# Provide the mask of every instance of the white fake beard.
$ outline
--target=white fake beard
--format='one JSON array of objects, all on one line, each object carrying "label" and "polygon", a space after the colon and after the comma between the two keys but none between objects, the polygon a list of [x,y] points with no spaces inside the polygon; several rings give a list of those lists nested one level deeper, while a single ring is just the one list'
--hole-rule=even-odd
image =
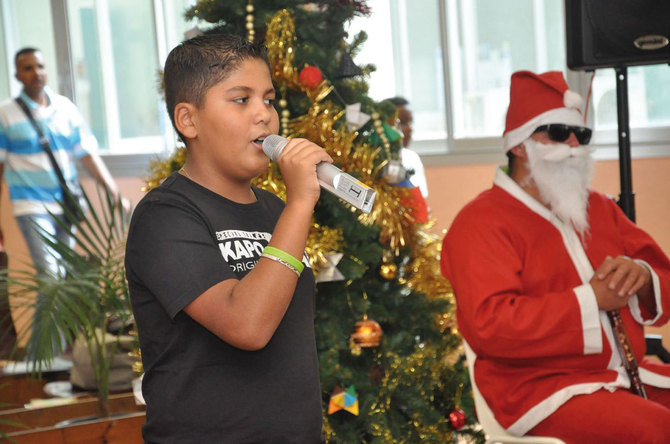
[{"label": "white fake beard", "polygon": [[591,155],[592,150],[583,146],[573,147],[566,144],[542,144],[529,137],[524,143],[529,161],[530,177],[537,186],[541,199],[560,220],[571,223],[582,238],[589,229],[589,225],[587,209],[588,205],[589,187],[593,172],[593,159]]}]

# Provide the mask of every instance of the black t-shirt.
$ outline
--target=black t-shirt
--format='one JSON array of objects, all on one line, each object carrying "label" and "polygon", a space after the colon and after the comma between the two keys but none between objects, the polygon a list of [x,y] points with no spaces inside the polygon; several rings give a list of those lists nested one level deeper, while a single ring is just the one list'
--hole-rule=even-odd
[{"label": "black t-shirt", "polygon": [[267,346],[258,351],[245,351],[231,346],[210,332],[183,312],[183,308],[212,286],[226,279],[241,279],[253,268],[267,244],[284,204],[273,194],[254,188],[258,201],[249,205],[235,203],[175,173],[145,196],[134,211],[126,248],[126,271],[134,314],[137,324],[144,368],[143,394],[147,403],[147,417],[143,432],[146,442],[177,443],[319,443],[321,428],[321,400],[314,328],[314,276],[307,265],[299,280],[287,312]]}]

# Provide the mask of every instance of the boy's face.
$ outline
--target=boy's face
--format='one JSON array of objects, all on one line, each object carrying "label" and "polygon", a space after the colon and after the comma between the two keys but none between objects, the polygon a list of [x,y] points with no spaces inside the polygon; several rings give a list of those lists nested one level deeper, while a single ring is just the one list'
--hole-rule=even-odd
[{"label": "boy's face", "polygon": [[262,141],[268,134],[277,134],[279,127],[278,115],[273,106],[275,92],[267,65],[260,59],[248,59],[241,62],[238,68],[230,73],[228,77],[208,90],[202,107],[198,109],[195,118],[197,130],[196,142],[203,161],[210,164],[204,168],[212,168],[226,180],[236,182],[246,182],[265,171],[269,161],[262,149]]}]

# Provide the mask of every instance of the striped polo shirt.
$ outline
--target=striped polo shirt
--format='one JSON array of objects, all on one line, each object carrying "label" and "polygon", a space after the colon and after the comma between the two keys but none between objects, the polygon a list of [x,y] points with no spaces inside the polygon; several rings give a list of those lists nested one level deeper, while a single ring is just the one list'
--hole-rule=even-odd
[{"label": "striped polo shirt", "polygon": [[[14,216],[30,214],[62,213],[62,209],[57,203],[62,197],[61,186],[48,156],[40,145],[37,133],[21,108],[13,98],[0,103],[0,163],[4,165],[4,177],[9,189]],[[49,99],[49,105],[45,107],[39,105],[22,91],[20,96],[27,104],[38,124],[49,141],[51,149],[67,181],[77,181],[77,172],[75,160],[94,152],[98,146],[96,139],[86,124],[80,112],[68,98],[55,93],[47,87],[45,91]]]}]

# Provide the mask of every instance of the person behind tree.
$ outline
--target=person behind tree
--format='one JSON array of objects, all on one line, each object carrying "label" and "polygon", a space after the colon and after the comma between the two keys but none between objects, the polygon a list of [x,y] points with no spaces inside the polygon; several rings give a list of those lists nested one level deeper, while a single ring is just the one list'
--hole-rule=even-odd
[{"label": "person behind tree", "polygon": [[304,251],[313,210],[320,193],[315,165],[332,160],[323,149],[304,139],[292,139],[277,160],[287,188],[286,205],[274,194],[251,186],[251,180],[266,170],[269,161],[261,149],[264,138],[279,131],[278,115],[273,106],[276,94],[265,48],[233,35],[212,34],[195,37],[175,47],[166,60],[164,74],[166,105],[174,127],[188,149],[184,166],[145,196],[134,211],[127,242],[126,269],[133,310],[137,324],[144,371],[142,391],[148,407],[143,433],[146,442],[258,442],[315,443],[321,440],[322,409],[314,328],[315,280]]},{"label": "person behind tree", "polygon": [[393,104],[396,108],[397,112],[397,120],[396,122],[403,134],[402,147],[400,155],[400,159],[404,167],[409,170],[413,170],[413,174],[409,180],[413,186],[419,187],[424,198],[428,197],[428,190],[424,167],[420,157],[416,152],[409,148],[412,136],[413,114],[409,107],[409,101],[403,97],[397,96],[385,100]]},{"label": "person behind tree", "polygon": [[[542,435],[559,437],[568,443],[670,443],[670,366],[645,359],[644,326],[666,324],[670,311],[670,260],[650,236],[628,219],[611,198],[588,189],[594,164],[588,144],[592,130],[583,127],[579,94],[569,90],[561,72],[535,73],[524,71],[513,73],[504,136],[509,165],[496,171],[493,187],[478,196],[458,213],[443,241],[441,269],[453,286],[456,298],[458,323],[463,338],[476,354],[473,378],[500,425],[514,435]],[[630,392],[631,380],[626,372],[606,311],[620,310],[649,400]]]},{"label": "person behind tree", "polygon": [[[31,124],[29,118],[16,100],[22,100],[45,136],[66,181],[73,183],[77,182],[76,160],[80,161],[93,178],[108,188],[115,198],[118,194],[116,184],[97,152],[98,144],[80,112],[68,98],[57,94],[47,86],[47,71],[43,55],[39,49],[26,46],[15,54],[16,79],[24,86],[18,98],[10,98],[0,104],[0,181],[4,177],[8,185],[13,214],[23,235],[36,270],[58,276],[58,253],[48,246],[35,227],[39,227],[46,233],[72,245],[74,241],[69,235],[70,231],[59,202],[63,199],[61,185],[47,153],[41,146],[38,134]],[[3,250],[4,237],[0,228],[0,251]],[[129,208],[129,203],[124,199],[124,206]],[[61,219],[62,227],[56,219]]]}]

